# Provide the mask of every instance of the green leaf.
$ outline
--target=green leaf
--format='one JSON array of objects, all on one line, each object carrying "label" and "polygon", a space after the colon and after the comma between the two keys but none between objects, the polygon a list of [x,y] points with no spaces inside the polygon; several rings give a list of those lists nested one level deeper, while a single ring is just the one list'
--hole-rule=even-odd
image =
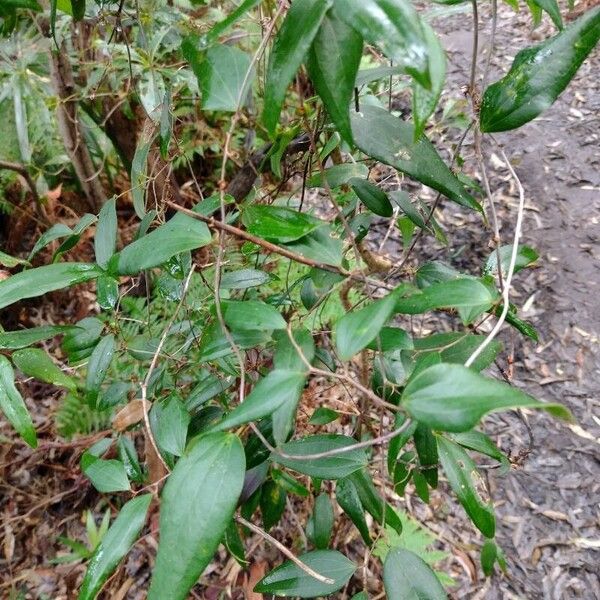
[{"label": "green leaf", "polygon": [[487,494],[484,483],[477,470],[477,466],[464,449],[457,444],[442,436],[438,436],[438,446],[440,461],[451,487],[462,505],[476,527],[488,538],[493,538],[495,534],[495,516],[491,500],[485,501],[480,497],[479,489]]},{"label": "green leaf", "polygon": [[244,483],[245,463],[244,451],[238,436],[226,433],[212,433],[201,437],[176,464],[162,492],[161,501],[158,553],[147,600],[185,600],[189,591],[212,558],[234,513]]},{"label": "green leaf", "polygon": [[77,386],[74,380],[63,372],[52,360],[48,354],[43,350],[36,348],[27,348],[15,351],[12,356],[13,364],[25,374],[38,380],[58,386],[64,387],[72,391],[76,390]]},{"label": "green leaf", "polygon": [[130,490],[130,486],[125,467],[121,461],[114,459],[107,460],[99,458],[88,451],[82,455],[80,462],[80,467],[86,476],[97,490],[102,493],[107,493]]},{"label": "green leaf", "polygon": [[117,225],[116,202],[114,197],[105,203],[100,211],[94,239],[94,245],[96,261],[102,268],[106,268],[110,259],[115,252],[117,235]]},{"label": "green leaf", "polygon": [[213,26],[206,35],[206,42],[211,43],[217,40],[222,33],[223,33],[234,24],[249,11],[261,2],[263,0],[244,0],[224,19]]},{"label": "green leaf", "polygon": [[289,492],[302,497],[308,497],[309,493],[308,489],[293,477],[289,474],[278,469],[272,468],[271,471],[271,475],[274,481],[281,487]]},{"label": "green leaf", "polygon": [[9,255],[4,252],[0,251],[0,265],[4,266],[8,268],[12,268],[18,265],[25,265],[29,266],[30,263],[26,260],[15,257]]},{"label": "green leaf", "polygon": [[367,545],[371,544],[370,530],[365,517],[365,511],[360,499],[357,489],[353,482],[350,479],[346,478],[338,481],[336,485],[336,499],[339,505],[352,521],[359,531],[364,541]]},{"label": "green leaf", "polygon": [[75,326],[42,326],[33,328],[15,331],[4,332],[0,332],[0,350],[13,350],[27,347],[31,345],[77,329]]},{"label": "green leaf", "polygon": [[313,231],[324,223],[320,220],[310,215],[286,207],[259,205],[249,205],[244,208],[242,215],[242,220],[248,231],[252,234],[269,241],[283,243],[295,241]]},{"label": "green leaf", "polygon": [[362,309],[346,314],[335,323],[335,344],[340,359],[344,361],[348,360],[363,349],[375,339],[382,328],[394,312],[397,297],[394,293],[390,293],[385,297],[374,302]]},{"label": "green leaf", "polygon": [[39,3],[35,0],[3,0],[3,7],[9,8],[19,8],[31,10],[38,12],[42,11],[42,8]]},{"label": "green leaf", "polygon": [[302,63],[317,33],[323,18],[333,0],[295,0],[288,11],[285,19],[275,39],[271,53],[267,71],[264,97],[263,122],[270,135],[274,135],[288,86]]},{"label": "green leaf", "polygon": [[318,407],[311,416],[309,420],[309,424],[316,425],[325,425],[339,418],[339,414],[334,410],[330,409],[326,407]]},{"label": "green leaf", "polygon": [[171,394],[164,404],[157,404],[154,408],[155,411],[158,407],[158,413],[155,428],[155,438],[161,450],[172,454],[176,456],[181,456],[185,450],[188,428],[190,421],[190,416],[183,404],[178,398],[176,394]]},{"label": "green leaf", "polygon": [[243,403],[239,405],[216,426],[220,430],[233,428],[245,423],[263,418],[271,414],[281,406],[287,404],[296,404],[302,392],[306,378],[306,372],[300,372],[277,369],[272,371],[258,382],[252,391],[245,399]]},{"label": "green leaf", "polygon": [[548,13],[556,27],[560,30],[564,29],[561,15],[557,0],[531,0],[543,10]]},{"label": "green leaf", "polygon": [[[515,273],[529,266],[537,260],[539,256],[537,252],[531,247],[521,245],[518,247],[514,271]],[[506,245],[499,248],[501,266],[503,278],[507,277],[508,270],[510,263],[512,252],[512,245]],[[498,253],[495,249],[489,256],[485,263],[483,270],[483,276],[488,275],[497,276],[498,272]]]},{"label": "green leaf", "polygon": [[362,163],[356,163],[350,162],[336,165],[329,167],[322,172],[317,172],[307,180],[307,186],[311,188],[323,188],[325,181],[330,188],[335,188],[350,182],[353,178],[367,178],[369,170],[366,165]]},{"label": "green leaf", "polygon": [[135,446],[132,440],[124,435],[120,435],[118,440],[117,445],[120,460],[122,461],[125,467],[128,478],[137,483],[143,483],[145,479],[144,472],[140,464]]},{"label": "green leaf", "polygon": [[437,469],[438,461],[438,455],[436,439],[430,428],[419,423],[416,428],[413,435],[414,443],[421,467],[421,472],[427,482],[432,488],[436,488],[438,484],[438,473]]},{"label": "green leaf", "polygon": [[391,217],[393,214],[393,208],[387,195],[378,187],[365,179],[354,178],[349,181],[352,188],[363,204],[372,212],[383,217]]},{"label": "green leaf", "polygon": [[97,300],[100,307],[104,310],[113,310],[117,304],[119,296],[119,285],[118,280],[111,276],[107,275],[101,275],[96,281],[96,286]]},{"label": "green leaf", "polygon": [[277,309],[272,306],[261,301],[251,300],[238,301],[230,300],[226,300],[221,303],[223,317],[227,326],[233,330],[248,330],[258,329],[266,330],[285,329],[287,325],[286,322]]},{"label": "green leaf", "polygon": [[413,341],[409,334],[403,329],[396,327],[383,327],[380,331],[375,340],[368,344],[368,348],[375,351],[388,352],[396,350],[409,349],[409,350],[413,348]]},{"label": "green leaf", "polygon": [[335,0],[333,11],[338,17],[356,30],[368,42],[380,48],[389,59],[404,67],[407,72],[426,87],[430,88],[430,79],[428,63],[428,49],[421,22],[415,9],[408,0]]},{"label": "green leaf", "polygon": [[496,445],[488,436],[481,432],[476,430],[473,430],[465,432],[451,435],[452,439],[459,444],[464,447],[475,451],[495,459],[502,464],[503,469],[507,471],[510,467],[510,463],[507,457],[500,451]]},{"label": "green leaf", "polygon": [[137,539],[144,525],[148,509],[152,498],[152,494],[144,494],[136,497],[126,503],[121,509],[117,517],[95,550],[88,564],[84,579],[79,592],[78,600],[94,600],[108,578],[113,572],[118,564],[126,555]]},{"label": "green leaf", "polygon": [[482,547],[481,552],[481,563],[482,569],[485,575],[489,577],[493,574],[494,570],[494,566],[497,558],[498,552],[498,548],[492,540],[486,539]]},{"label": "green leaf", "polygon": [[278,523],[286,507],[286,501],[287,493],[278,484],[272,481],[267,481],[262,487],[261,491],[260,506],[264,529],[268,531]]},{"label": "green leaf", "polygon": [[316,498],[312,517],[309,522],[311,531],[310,539],[318,549],[326,549],[329,544],[334,524],[334,514],[330,498],[327,494],[323,493]]},{"label": "green leaf", "polygon": [[103,337],[94,349],[90,357],[87,367],[86,385],[85,387],[91,404],[95,405],[98,394],[102,383],[110,366],[116,347],[115,335],[110,334]]},{"label": "green leaf", "polygon": [[338,131],[347,143],[353,144],[349,113],[349,107],[353,94],[356,76],[362,55],[363,43],[362,37],[353,29],[338,18],[331,10],[325,16],[313,42],[309,53],[308,68],[310,77],[318,94],[321,98],[327,111]]},{"label": "green leaf", "polygon": [[482,132],[499,132],[517,128],[533,119],[550,107],[566,87],[585,59],[595,46],[600,38],[600,6],[588,11],[558,34],[539,45],[521,50],[516,56],[509,72],[504,78],[491,85],[485,90],[482,101],[480,115],[480,128]]},{"label": "green leaf", "polygon": [[145,196],[146,188],[149,179],[147,175],[147,161],[150,148],[154,138],[153,131],[147,128],[143,128],[135,150],[134,156],[132,160],[130,177],[131,185],[131,191],[135,213],[140,219],[144,218],[146,212],[145,205]]},{"label": "green leaf", "polygon": [[546,410],[555,416],[567,420],[572,418],[569,411],[560,404],[539,402],[514,387],[502,382],[487,378],[464,366],[444,363],[428,367],[408,383],[402,395],[401,403],[413,418],[436,430],[455,432],[466,431],[474,427],[483,416],[489,412],[512,408],[537,408]]},{"label": "green leaf", "polygon": [[249,55],[235,47],[223,44],[211,47],[207,50],[203,60],[199,63],[198,70],[194,69],[202,92],[202,98],[201,109],[206,110],[213,110],[234,112],[244,105],[248,91],[251,86],[254,76],[254,71],[251,67],[251,60]]},{"label": "green leaf", "polygon": [[110,265],[119,275],[134,275],[143,270],[159,266],[178,254],[199,248],[209,243],[212,238],[207,226],[203,222],[182,213],[178,213],[166,223],[125,247],[111,259]]},{"label": "green leaf", "polygon": [[358,148],[369,156],[393,167],[445,195],[450,199],[466,207],[481,211],[481,207],[467,192],[462,184],[445,164],[429,140],[423,134],[415,142],[414,126],[401,120],[382,108],[362,104],[360,112],[351,112],[352,128],[355,142]]},{"label": "green leaf", "polygon": [[329,226],[325,225],[319,227],[310,233],[291,243],[283,244],[283,246],[298,254],[321,263],[337,266],[341,266],[343,257],[343,244],[342,240],[334,236],[332,230]]},{"label": "green leaf", "polygon": [[102,321],[95,317],[86,317],[78,322],[72,329],[65,334],[62,344],[62,349],[68,354],[87,348],[94,346],[99,340],[103,330],[104,325]]},{"label": "green leaf", "polygon": [[311,598],[319,596],[326,596],[339,590],[347,583],[356,569],[356,565],[338,551],[332,550],[316,550],[302,555],[298,557],[302,562],[324,576],[333,580],[332,584],[324,583],[312,577],[294,563],[288,560],[265,576],[254,588],[255,592],[287,597],[291,596],[303,598]]},{"label": "green leaf", "polygon": [[277,451],[271,455],[271,460],[298,472],[320,479],[340,479],[364,467],[368,461],[367,456],[363,449],[353,449],[346,452],[317,459],[302,459],[303,456],[321,453],[335,449],[348,447],[356,444],[356,440],[347,436],[334,434],[323,434],[319,435],[309,436],[302,439],[289,442],[281,446],[280,451],[295,458],[282,457]]},{"label": "green leaf", "polygon": [[23,299],[37,297],[49,292],[95,279],[103,272],[96,265],[85,263],[70,263],[58,263],[27,270],[14,275],[0,282],[0,309]]},{"label": "green leaf", "polygon": [[389,600],[446,600],[447,596],[436,575],[423,559],[411,552],[403,548],[395,548],[389,552],[384,564],[383,578],[386,595]]},{"label": "green leaf", "polygon": [[85,0],[70,0],[72,9],[73,19],[76,21],[80,21],[84,19],[85,13],[85,4],[86,4]]},{"label": "green leaf", "polygon": [[434,113],[438,103],[444,86],[446,75],[446,56],[443,48],[433,28],[426,22],[421,23],[426,42],[428,46],[429,62],[431,82],[431,89],[427,89],[415,82],[412,84],[413,94],[413,119],[415,123],[415,139],[418,139],[422,134],[428,119]]},{"label": "green leaf", "polygon": [[245,289],[262,285],[269,282],[272,279],[268,273],[254,269],[239,269],[241,270],[226,272],[222,274],[220,288],[223,289]]},{"label": "green leaf", "polygon": [[14,371],[8,359],[4,356],[0,355],[0,407],[6,418],[27,444],[33,448],[37,448],[37,439],[35,430],[31,418],[21,395],[14,385]]}]

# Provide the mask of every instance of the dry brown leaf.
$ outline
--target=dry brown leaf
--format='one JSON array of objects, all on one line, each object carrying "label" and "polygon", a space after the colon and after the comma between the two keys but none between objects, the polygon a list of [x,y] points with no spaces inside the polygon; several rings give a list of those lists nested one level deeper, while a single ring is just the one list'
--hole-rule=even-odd
[{"label": "dry brown leaf", "polygon": [[[144,401],[137,399],[130,402],[114,416],[112,424],[116,431],[121,432],[134,425],[140,422],[144,419]],[[148,402],[146,404],[148,411],[150,406]]]},{"label": "dry brown leaf", "polygon": [[253,563],[250,567],[250,572],[247,580],[244,584],[243,588],[246,600],[263,600],[263,595],[260,593],[254,592],[253,589],[259,581],[263,578],[266,573],[266,563],[261,561],[262,562]]}]

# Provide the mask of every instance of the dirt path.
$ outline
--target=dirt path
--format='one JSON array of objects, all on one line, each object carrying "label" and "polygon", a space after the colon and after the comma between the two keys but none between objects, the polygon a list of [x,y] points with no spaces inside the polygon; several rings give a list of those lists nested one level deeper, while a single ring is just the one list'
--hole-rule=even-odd
[{"label": "dirt path", "polygon": [[[473,583],[467,594],[480,598],[516,598],[558,600],[574,598],[590,600],[600,598],[600,537],[598,504],[600,492],[600,244],[600,53],[596,52],[581,69],[571,86],[548,112],[520,130],[496,136],[504,144],[526,190],[527,206],[523,240],[540,252],[540,268],[518,277],[514,298],[518,305],[528,304],[524,316],[533,322],[540,334],[539,345],[515,338],[516,359],[514,382],[542,400],[563,402],[572,410],[578,422],[572,429],[538,412],[526,414],[533,440],[530,445],[528,430],[515,414],[489,418],[487,428],[495,433],[503,449],[515,455],[532,449],[520,468],[501,478],[491,471],[489,481],[498,512],[498,539],[509,558],[509,575],[495,578],[490,584]],[[517,15],[502,7],[499,22],[497,54],[492,64],[492,82],[507,70],[515,50],[553,33],[549,25],[531,35],[529,14]],[[445,20],[443,41],[450,55],[449,79],[459,85],[465,83],[471,44],[469,20],[466,15]],[[510,232],[515,213],[515,190],[497,153],[489,160],[497,204],[506,231]],[[506,335],[505,340],[509,348],[513,339]]]}]

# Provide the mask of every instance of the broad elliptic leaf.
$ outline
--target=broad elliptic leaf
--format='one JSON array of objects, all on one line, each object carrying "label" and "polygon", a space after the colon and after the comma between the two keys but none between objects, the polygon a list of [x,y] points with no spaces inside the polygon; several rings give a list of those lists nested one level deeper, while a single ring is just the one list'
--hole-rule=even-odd
[{"label": "broad elliptic leaf", "polygon": [[117,235],[117,225],[116,202],[114,197],[106,202],[102,207],[99,214],[94,241],[94,245],[96,261],[102,268],[106,268],[110,259],[115,252]]},{"label": "broad elliptic leaf", "polygon": [[272,413],[282,406],[289,403],[295,405],[300,397],[306,378],[306,372],[300,372],[277,369],[272,371],[257,383],[251,393],[230,413],[215,427],[220,430],[232,428],[245,423],[263,418]]},{"label": "broad elliptic leaf", "polygon": [[254,591],[260,593],[288,597],[312,598],[332,594],[342,588],[348,581],[356,569],[356,565],[338,551],[332,550],[317,550],[298,556],[301,561],[323,576],[333,580],[333,583],[324,583],[311,576],[294,563],[288,560],[265,576],[255,587]]},{"label": "broad elliptic leaf", "polygon": [[383,298],[372,303],[364,308],[346,314],[336,322],[335,331],[335,342],[338,354],[341,360],[348,360],[372,342],[393,313],[396,302],[396,297],[393,292]]},{"label": "broad elliptic leaf", "polygon": [[94,487],[101,493],[107,493],[130,490],[130,485],[124,464],[120,460],[112,459],[108,460],[97,457],[87,451],[82,456],[80,462],[81,469],[91,482]]},{"label": "broad elliptic leaf", "polygon": [[202,100],[201,109],[206,110],[213,110],[233,112],[245,104],[246,96],[251,85],[254,75],[251,69],[251,60],[250,56],[236,47],[222,44],[209,48],[195,72],[202,92]]},{"label": "broad elliptic leaf", "polygon": [[334,236],[332,229],[327,224],[319,227],[310,233],[292,242],[282,245],[290,250],[305,257],[316,261],[320,263],[341,266],[343,257],[343,241],[338,237]]},{"label": "broad elliptic leaf", "polygon": [[399,547],[391,550],[388,554],[384,563],[383,578],[385,590],[388,600],[446,600],[447,596],[437,576],[425,561],[416,554],[403,548]]},{"label": "broad elliptic leaf", "polygon": [[286,207],[259,205],[249,205],[243,210],[242,220],[248,231],[254,235],[272,242],[285,243],[292,242],[314,231],[317,227],[322,226],[324,222],[310,215]]},{"label": "broad elliptic leaf", "polygon": [[220,287],[223,289],[245,289],[262,285],[270,281],[271,277],[268,273],[254,269],[241,269],[241,270],[226,272],[222,274]]},{"label": "broad elliptic leaf", "polygon": [[154,409],[158,408],[155,429],[155,437],[160,449],[176,456],[181,456],[184,452],[190,420],[190,416],[183,404],[176,394],[172,394],[164,404],[157,404]]},{"label": "broad elliptic leaf", "polygon": [[466,431],[474,427],[483,416],[489,412],[513,408],[537,408],[546,410],[555,416],[567,420],[571,419],[570,412],[564,406],[554,403],[542,403],[527,395],[516,388],[500,381],[488,378],[462,365],[442,363],[427,368],[408,383],[402,395],[401,403],[413,418],[436,430],[455,432]]},{"label": "broad elliptic leaf", "polygon": [[27,375],[41,381],[66,388],[73,391],[77,387],[75,381],[67,375],[53,362],[48,353],[41,349],[35,348],[25,348],[14,352],[12,358],[13,362],[17,368]]},{"label": "broad elliptic leaf", "polygon": [[270,456],[271,460],[298,472],[320,479],[340,479],[362,468],[367,464],[368,459],[364,449],[354,449],[338,454],[315,459],[313,458],[303,459],[302,456],[317,454],[335,449],[348,447],[356,444],[356,440],[347,436],[335,434],[322,434],[306,437],[299,440],[295,440],[282,445],[280,450],[287,455],[284,457],[276,451]]},{"label": "broad elliptic leaf", "polygon": [[14,385],[14,371],[8,359],[4,356],[0,355],[0,408],[6,418],[27,444],[33,448],[37,448],[37,439],[35,430],[31,418],[21,395]]},{"label": "broad elliptic leaf", "polygon": [[226,433],[212,433],[200,437],[177,462],[163,489],[161,499],[158,552],[147,600],[185,600],[190,590],[211,560],[233,515],[243,486],[245,470],[244,450],[238,436]]},{"label": "broad elliptic leaf", "polygon": [[302,63],[317,33],[324,15],[332,4],[332,0],[295,0],[288,11],[284,21],[275,39],[271,53],[266,76],[264,99],[263,122],[271,136],[274,135],[288,86]]},{"label": "broad elliptic leaf", "polygon": [[100,387],[105,378],[108,369],[111,363],[116,347],[116,343],[114,335],[110,334],[103,337],[94,349],[90,357],[87,367],[86,388],[91,404],[95,405]]},{"label": "broad elliptic leaf", "polygon": [[146,514],[152,498],[152,494],[144,494],[136,497],[127,502],[121,509],[117,517],[100,542],[89,561],[83,582],[79,591],[78,600],[94,600],[108,578],[136,541],[146,519]]},{"label": "broad elliptic leaf", "polygon": [[[514,271],[515,273],[527,267],[533,263],[538,259],[539,255],[534,249],[528,246],[522,245],[518,247]],[[506,278],[512,255],[512,245],[504,245],[499,248],[501,269],[503,277]],[[485,263],[483,270],[483,275],[491,275],[496,276],[498,273],[498,251],[494,250],[489,256]]]},{"label": "broad elliptic leaf", "polygon": [[362,57],[363,41],[361,36],[351,27],[338,18],[331,10],[325,15],[309,52],[308,69],[313,84],[336,128],[347,143],[352,144],[352,134],[349,115],[349,107],[353,95],[357,71]]},{"label": "broad elliptic leaf", "polygon": [[307,180],[307,186],[312,188],[317,187],[324,188],[326,183],[331,188],[335,188],[350,182],[354,178],[367,178],[369,170],[365,164],[357,162],[349,162],[335,165],[327,168],[322,172],[318,171]]},{"label": "broad elliptic leaf", "polygon": [[353,178],[349,182],[357,196],[366,207],[372,212],[383,217],[391,217],[393,214],[393,208],[386,193],[374,184],[365,179]]},{"label": "broad elliptic leaf", "polygon": [[420,18],[409,0],[335,0],[333,10],[338,17],[356,30],[368,42],[379,47],[390,60],[401,66],[422,85],[429,88],[430,80],[428,61],[428,49]]},{"label": "broad elliptic leaf", "polygon": [[423,132],[428,119],[434,113],[441,95],[444,86],[446,74],[446,57],[445,52],[433,28],[427,22],[422,22],[422,26],[425,39],[427,43],[429,52],[429,62],[431,82],[431,89],[427,89],[415,82],[414,81],[412,86],[413,94],[413,118],[415,125],[415,138],[418,139]]},{"label": "broad elliptic leaf", "polygon": [[475,463],[463,448],[457,444],[442,436],[438,436],[438,449],[440,461],[450,485],[461,504],[477,528],[488,538],[493,538],[495,534],[495,516],[491,501],[484,501],[480,495],[480,491],[487,494],[484,483],[478,471]]},{"label": "broad elliptic leaf", "polygon": [[351,111],[351,116],[353,135],[357,147],[367,155],[393,167],[426,185],[442,193],[452,200],[464,206],[481,211],[481,207],[465,189],[463,185],[450,170],[441,158],[429,140],[423,135],[416,140],[414,134],[414,125],[404,122],[381,107],[362,104],[360,112]]},{"label": "broad elliptic leaf", "polygon": [[95,279],[103,272],[95,264],[66,262],[53,264],[20,272],[0,282],[0,309],[23,299],[37,297],[49,292]]},{"label": "broad elliptic leaf", "polygon": [[167,222],[125,247],[111,259],[109,269],[121,275],[135,275],[144,270],[159,266],[178,254],[199,248],[209,243],[212,238],[207,226],[203,222],[182,213],[178,213]]},{"label": "broad elliptic leaf", "polygon": [[566,87],[581,65],[600,39],[600,6],[588,11],[555,36],[538,45],[520,51],[516,56],[509,72],[504,78],[490,85],[484,92],[480,113],[480,128],[482,132],[496,132],[514,129],[530,121],[549,108]]},{"label": "broad elliptic leaf", "polygon": [[14,350],[26,347],[36,343],[50,339],[58,335],[64,334],[77,328],[74,326],[63,326],[57,325],[55,326],[49,325],[14,331],[0,332],[0,350]]},{"label": "broad elliptic leaf", "polygon": [[227,326],[233,330],[252,330],[254,329],[265,330],[286,329],[286,322],[278,310],[274,307],[261,301],[251,300],[238,301],[232,300],[224,300],[221,304],[221,308],[223,317]]}]

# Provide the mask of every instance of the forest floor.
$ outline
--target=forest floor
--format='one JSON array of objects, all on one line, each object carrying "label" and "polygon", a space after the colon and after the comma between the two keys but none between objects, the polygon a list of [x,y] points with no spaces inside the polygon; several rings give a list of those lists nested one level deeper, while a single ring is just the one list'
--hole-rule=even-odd
[{"label": "forest floor", "polygon": [[[502,338],[508,354],[514,354],[514,364],[508,365],[513,383],[541,400],[563,402],[575,414],[576,424],[558,422],[542,412],[505,413],[486,418],[485,428],[512,459],[513,467],[505,476],[492,469],[484,472],[498,513],[498,540],[508,558],[508,571],[485,581],[477,565],[481,540],[457,504],[438,511],[443,493],[434,494],[430,507],[407,495],[402,506],[437,534],[440,546],[452,555],[447,564],[458,585],[450,591],[453,598],[551,600],[600,599],[600,513],[600,242],[600,53],[596,52],[583,66],[569,88],[545,115],[515,132],[497,135],[526,190],[526,207],[522,241],[540,252],[539,267],[518,273],[512,298],[539,332],[539,344],[504,331]],[[0,598],[12,598],[10,591],[25,585],[29,598],[72,598],[83,571],[82,564],[49,564],[61,547],[57,534],[82,535],[81,513],[90,507],[99,516],[107,505],[87,486],[78,469],[79,452],[101,433],[70,443],[56,442],[52,433],[52,415],[57,403],[56,392],[47,386],[28,383],[27,392],[42,442],[38,452],[8,450],[5,444],[0,445],[0,513],[2,517],[0,577]],[[429,257],[448,261],[465,271],[477,273],[490,248],[478,220],[447,204],[440,219],[450,235],[448,248],[428,243],[414,256],[417,262]],[[469,12],[438,19],[435,24],[449,57],[447,97],[462,98],[460,88],[468,82],[472,37]],[[530,16],[524,9],[519,15],[502,6],[500,10],[496,53],[491,64],[490,82],[499,78],[509,67],[516,50],[554,33],[546,21],[532,33]],[[489,142],[484,147],[504,242],[510,244],[519,194],[498,150]],[[155,546],[153,535],[147,535],[135,546],[118,576],[109,585],[109,599],[141,598],[147,586],[148,558]],[[209,569],[219,579],[230,582],[239,571],[230,560],[226,566],[216,562]],[[469,143],[463,151],[468,174],[480,177]],[[483,8],[480,46],[485,48],[489,40],[489,12]],[[82,317],[67,305],[60,316],[61,323]],[[402,242],[392,236],[385,248],[396,258]],[[249,576],[256,579],[267,564],[257,558]],[[75,304],[93,306],[85,291]],[[218,592],[202,592],[204,598],[217,598]]]}]

